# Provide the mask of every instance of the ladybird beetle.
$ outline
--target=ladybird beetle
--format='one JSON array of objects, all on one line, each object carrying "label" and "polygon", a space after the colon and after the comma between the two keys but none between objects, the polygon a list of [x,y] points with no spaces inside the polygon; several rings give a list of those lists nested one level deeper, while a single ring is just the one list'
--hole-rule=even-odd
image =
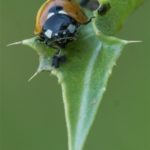
[{"label": "ladybird beetle", "polygon": [[34,31],[35,35],[38,35],[40,41],[44,43],[48,46],[53,48],[56,49],[56,54],[53,56],[52,61],[52,66],[56,68],[58,68],[60,63],[64,61],[65,61],[65,55],[61,56],[61,48],[65,48],[66,45],[70,42],[76,39],[77,31],[80,25],[88,24],[92,20],[87,17],[80,7],[80,6],[70,0],[47,0],[41,7],[38,12],[37,15],[36,19],[35,30]]}]

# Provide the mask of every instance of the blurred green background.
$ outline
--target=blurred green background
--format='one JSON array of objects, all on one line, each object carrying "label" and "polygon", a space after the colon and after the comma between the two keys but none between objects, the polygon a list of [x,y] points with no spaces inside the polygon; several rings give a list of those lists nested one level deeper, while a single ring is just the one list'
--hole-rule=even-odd
[{"label": "blurred green background", "polygon": [[[43,0],[33,1],[11,0],[0,0],[0,118],[0,150],[67,150],[67,139],[63,105],[61,93],[61,89],[57,82],[56,78],[52,76],[50,77],[48,73],[43,73],[29,83],[27,81],[35,71],[38,63],[38,58],[34,51],[27,47],[22,46],[6,47],[7,44],[33,36],[33,31],[36,13],[38,9],[43,2]],[[142,40],[143,42],[139,44],[134,44],[127,46],[118,62],[118,64],[114,69],[96,119],[85,146],[85,150],[150,150],[150,29],[149,31],[150,23],[149,11],[150,7],[150,1],[146,1],[144,5],[139,8],[134,14],[130,16],[122,30],[118,36],[125,39],[132,40]]]}]

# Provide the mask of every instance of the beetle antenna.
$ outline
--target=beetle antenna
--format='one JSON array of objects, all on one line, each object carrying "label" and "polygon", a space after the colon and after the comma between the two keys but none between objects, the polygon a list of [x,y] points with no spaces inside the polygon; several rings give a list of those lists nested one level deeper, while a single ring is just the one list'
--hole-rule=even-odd
[{"label": "beetle antenna", "polygon": [[86,25],[90,23],[91,22],[93,22],[91,21],[97,17],[93,16],[88,20],[88,21],[83,24]]}]

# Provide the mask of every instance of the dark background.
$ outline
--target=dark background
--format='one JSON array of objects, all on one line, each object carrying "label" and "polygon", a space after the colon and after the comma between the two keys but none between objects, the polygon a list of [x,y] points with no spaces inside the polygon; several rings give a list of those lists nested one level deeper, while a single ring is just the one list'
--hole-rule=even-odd
[{"label": "dark background", "polygon": [[[2,150],[67,150],[67,138],[61,90],[56,78],[52,76],[50,77],[48,73],[43,73],[29,83],[27,81],[35,71],[38,63],[38,58],[34,51],[27,47],[22,46],[6,47],[7,44],[16,41],[24,39],[33,36],[33,31],[36,13],[38,9],[43,2],[43,0],[35,0],[30,1],[20,0],[0,0],[0,83],[0,109],[1,113],[0,128],[1,134],[0,144]],[[147,1],[144,5],[139,8],[134,14],[130,16],[121,32],[118,36],[125,39],[132,40],[141,40],[144,42],[137,44],[132,44],[126,47],[122,54],[122,55],[114,69],[96,119],[87,141],[85,148],[85,150],[150,150],[150,57],[150,29],[149,31],[150,23],[149,11],[150,7],[150,1]]]}]

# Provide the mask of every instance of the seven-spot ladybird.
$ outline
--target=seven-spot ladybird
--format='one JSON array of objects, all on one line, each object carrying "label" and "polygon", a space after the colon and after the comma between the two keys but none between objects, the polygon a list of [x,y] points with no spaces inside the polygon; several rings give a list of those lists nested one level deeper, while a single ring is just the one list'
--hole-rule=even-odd
[{"label": "seven-spot ladybird", "polygon": [[85,14],[81,9],[80,6],[70,0],[47,0],[41,7],[38,12],[36,20],[35,30],[34,33],[38,36],[40,41],[44,43],[48,46],[53,48],[57,50],[56,54],[53,56],[52,61],[52,66],[56,68],[58,68],[60,63],[64,61],[65,57],[60,55],[61,48],[64,48],[67,44],[68,43],[76,39],[77,31],[80,25],[88,24],[91,20],[90,18],[88,21],[88,17]]}]

